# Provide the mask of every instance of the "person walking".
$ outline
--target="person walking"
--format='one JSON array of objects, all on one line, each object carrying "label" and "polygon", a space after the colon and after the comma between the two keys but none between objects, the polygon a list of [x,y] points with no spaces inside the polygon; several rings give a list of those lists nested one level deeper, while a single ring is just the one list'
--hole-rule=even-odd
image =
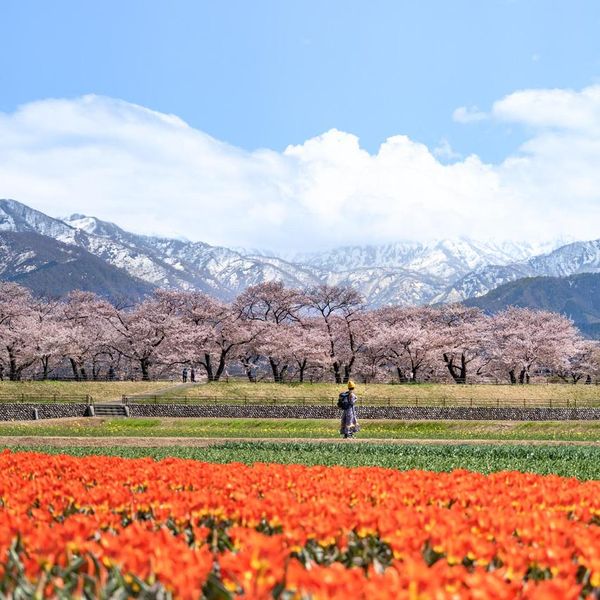
[{"label": "person walking", "polygon": [[347,386],[348,390],[341,393],[338,400],[338,405],[342,410],[340,433],[345,439],[350,438],[360,431],[360,427],[357,420],[355,405],[357,401],[357,397],[354,391],[355,389],[355,383],[350,379]]},{"label": "person walking", "polygon": [[188,376],[188,371],[187,367],[184,367],[182,371],[182,382],[185,383],[187,382]]},{"label": "person walking", "polygon": [[195,374],[195,370],[193,366],[192,365],[190,372],[190,381],[193,383],[195,383],[196,379]]}]

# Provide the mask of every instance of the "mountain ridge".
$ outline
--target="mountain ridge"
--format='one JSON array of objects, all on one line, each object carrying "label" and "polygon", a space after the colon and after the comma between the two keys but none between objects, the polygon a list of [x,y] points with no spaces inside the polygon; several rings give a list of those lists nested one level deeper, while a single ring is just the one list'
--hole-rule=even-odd
[{"label": "mountain ridge", "polygon": [[465,305],[478,307],[492,314],[511,306],[547,310],[561,313],[572,319],[575,324],[582,332],[591,337],[600,338],[600,273],[581,273],[564,277],[542,276],[525,278],[504,284],[480,297],[467,299]]},{"label": "mountain ridge", "polygon": [[439,240],[432,242],[400,242],[378,246],[347,246],[320,253],[310,252],[287,258],[184,240],[131,233],[113,223],[79,213],[72,214],[62,220],[50,217],[15,200],[0,200],[0,232],[35,233],[81,249],[134,278],[154,287],[177,289],[196,289],[225,300],[230,300],[247,287],[266,281],[280,280],[288,287],[309,287],[320,284],[345,285],[356,288],[371,306],[424,304],[447,301],[459,301],[471,296],[481,296],[497,285],[519,277],[541,274],[560,268],[568,275],[572,270],[600,264],[600,241],[573,243],[571,250],[563,250],[562,266],[555,265],[549,256],[570,245],[539,255],[531,255],[540,248],[529,243],[503,242],[484,242],[463,238]]}]

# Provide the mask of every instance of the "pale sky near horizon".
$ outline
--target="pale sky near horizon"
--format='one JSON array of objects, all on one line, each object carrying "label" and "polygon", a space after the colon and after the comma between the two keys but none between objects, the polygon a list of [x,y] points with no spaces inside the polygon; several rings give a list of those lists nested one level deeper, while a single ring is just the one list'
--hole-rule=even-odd
[{"label": "pale sky near horizon", "polygon": [[600,238],[600,3],[593,1],[491,0],[484,2],[462,0],[382,1],[243,1],[145,0],[82,2],[75,0],[0,0],[0,197],[12,197],[55,216],[76,212],[96,215],[138,232],[180,236],[216,244],[285,250],[312,249],[347,243],[372,243],[462,236],[541,241],[559,237],[582,239]]}]

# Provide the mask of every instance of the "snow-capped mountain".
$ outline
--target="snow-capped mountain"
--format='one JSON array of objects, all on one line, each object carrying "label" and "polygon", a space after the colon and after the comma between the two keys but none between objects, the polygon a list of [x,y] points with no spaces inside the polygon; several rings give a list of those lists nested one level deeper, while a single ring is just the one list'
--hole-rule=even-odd
[{"label": "snow-capped mountain", "polygon": [[183,273],[197,273],[194,287],[209,283],[213,292],[222,297],[231,297],[247,287],[263,281],[282,280],[287,286],[306,287],[320,283],[351,286],[359,290],[370,304],[425,304],[444,291],[450,284],[476,267],[492,264],[506,264],[532,255],[531,247],[524,245],[475,242],[467,239],[445,240],[429,244],[407,242],[380,246],[358,246],[339,248],[329,252],[308,254],[295,257],[290,261],[264,253],[216,247],[200,242],[191,242],[131,234],[110,223],[80,215],[73,215],[65,220],[68,224],[94,235],[116,239],[133,247],[155,254],[164,262]]},{"label": "snow-capped mountain", "polygon": [[247,287],[265,281],[280,280],[292,287],[301,287],[314,284],[315,278],[314,273],[309,273],[300,267],[275,257],[243,255],[236,251],[222,247],[214,247],[202,242],[192,242],[173,239],[139,235],[127,232],[115,225],[92,217],[85,217],[81,215],[73,215],[64,220],[70,225],[85,231],[92,236],[112,240],[116,239],[127,248],[142,253],[167,266],[174,271],[179,279],[185,279],[184,283],[170,286],[184,289],[193,288],[213,293],[220,297],[227,298],[232,297]]},{"label": "snow-capped mountain", "polygon": [[94,292],[121,302],[141,299],[151,293],[155,287],[96,257],[78,245],[66,244],[48,236],[41,235],[32,231],[17,232],[4,229],[0,231],[0,279],[17,282],[33,290],[36,294],[54,297],[61,296],[74,289]]},{"label": "snow-capped mountain", "polygon": [[479,267],[492,264],[506,264],[530,257],[536,253],[530,245],[509,243],[484,243],[461,238],[455,240],[447,239],[429,243],[405,242],[375,246],[351,246],[338,248],[326,252],[296,256],[295,261],[313,266],[326,271],[346,271],[363,268],[402,268],[411,271],[445,279],[457,277]]},{"label": "snow-capped mountain", "polygon": [[503,265],[490,265],[477,268],[459,279],[440,295],[434,298],[434,302],[453,302],[481,296],[502,285],[522,278],[542,276],[555,277],[565,277],[582,273],[600,273],[600,239],[586,242],[574,242],[560,247],[548,253],[535,256],[525,260]]},{"label": "snow-capped mountain", "polygon": [[[323,283],[352,286],[362,293],[368,303],[374,306],[391,304],[408,305],[457,300],[480,295],[500,284],[525,276],[555,274],[565,275],[600,268],[600,242],[576,242],[538,256],[540,248],[529,244],[483,242],[462,238],[442,240],[426,244],[407,242],[377,246],[350,246],[319,253],[307,253],[286,259],[263,252],[212,246],[205,243],[133,234],[112,223],[81,214],[75,214],[63,219],[55,219],[14,200],[0,200],[0,231],[42,236],[86,252],[137,281],[153,287],[200,290],[223,299],[231,299],[246,287],[266,281],[281,280],[287,286],[304,288]],[[35,247],[35,237],[29,237],[27,252],[39,255],[36,264],[43,264],[43,249]],[[4,256],[11,256],[11,264],[17,264],[25,247],[21,244],[18,251],[5,248]],[[4,240],[5,246],[16,243],[14,237]],[[56,256],[66,257],[64,250],[55,249]]]},{"label": "snow-capped mountain", "polygon": [[311,271],[277,258],[245,256],[226,248],[215,247],[199,242],[186,242],[178,240],[139,235],[127,232],[116,225],[93,217],[77,214],[63,220],[55,219],[14,200],[0,200],[0,230],[19,233],[34,232],[63,243],[81,248],[130,275],[154,286],[179,289],[197,289],[225,299],[231,298],[248,286],[270,280],[282,280],[288,286],[301,287],[314,284],[319,278]]}]

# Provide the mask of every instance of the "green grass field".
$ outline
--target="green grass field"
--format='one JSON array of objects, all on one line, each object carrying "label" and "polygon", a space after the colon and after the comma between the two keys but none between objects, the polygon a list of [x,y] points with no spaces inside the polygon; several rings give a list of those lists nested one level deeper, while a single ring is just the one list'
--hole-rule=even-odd
[{"label": "green grass field", "polygon": [[[366,404],[435,406],[446,405],[469,406],[600,406],[600,386],[592,385],[550,384],[507,385],[410,384],[406,385],[380,384],[357,385],[356,391],[360,401]],[[340,391],[344,389],[343,385],[323,383],[311,384],[298,384],[252,383],[236,380],[229,382],[220,382],[198,385],[183,390],[177,389],[158,398],[149,397],[146,401],[173,402],[177,401],[196,402],[267,403],[315,403],[334,404]]]},{"label": "green grass field", "polygon": [[[0,425],[0,436],[25,436],[145,437],[280,438],[339,438],[339,420],[307,419],[290,420],[276,419],[210,419],[180,418],[160,419],[156,418],[98,419],[83,418],[63,421],[58,423],[40,421],[18,422]],[[528,422],[508,421],[418,421],[362,420],[360,437],[372,439],[432,439],[455,440],[500,440],[571,441],[589,442],[600,441],[600,422],[578,421]]]},{"label": "green grass field", "polygon": [[[48,381],[0,382],[0,401],[83,401],[89,396],[95,402],[118,399],[124,396],[146,396],[133,401],[167,403],[174,402],[278,404],[321,404],[334,405],[343,386],[328,383],[300,384],[251,383],[239,380],[197,385],[183,389],[169,382],[62,382]],[[356,390],[360,401],[367,405],[444,406],[596,406],[600,406],[600,386],[578,384],[482,385],[428,384],[405,385],[379,384],[362,385],[358,383]]]},{"label": "green grass field", "polygon": [[103,401],[119,399],[124,395],[128,395],[154,392],[172,385],[168,382],[132,382],[128,381],[100,382],[24,381],[0,381],[0,402],[31,401],[59,402],[64,401],[85,401],[86,396],[90,396],[95,401]]},{"label": "green grass field", "polygon": [[442,446],[330,444],[290,443],[230,443],[204,448],[163,447],[159,448],[122,448],[117,445],[109,449],[99,448],[54,448],[46,446],[14,447],[14,451],[32,450],[42,452],[82,456],[91,455],[115,455],[127,457],[151,457],[157,459],[172,457],[186,458],[219,463],[238,462],[242,463],[269,462],[289,464],[360,466],[378,466],[405,470],[410,469],[423,469],[437,471],[450,471],[456,469],[466,469],[486,473],[505,470],[510,470],[575,477],[583,480],[600,478],[600,447],[554,447],[542,446],[528,447],[502,446],[470,446],[450,445]]}]

